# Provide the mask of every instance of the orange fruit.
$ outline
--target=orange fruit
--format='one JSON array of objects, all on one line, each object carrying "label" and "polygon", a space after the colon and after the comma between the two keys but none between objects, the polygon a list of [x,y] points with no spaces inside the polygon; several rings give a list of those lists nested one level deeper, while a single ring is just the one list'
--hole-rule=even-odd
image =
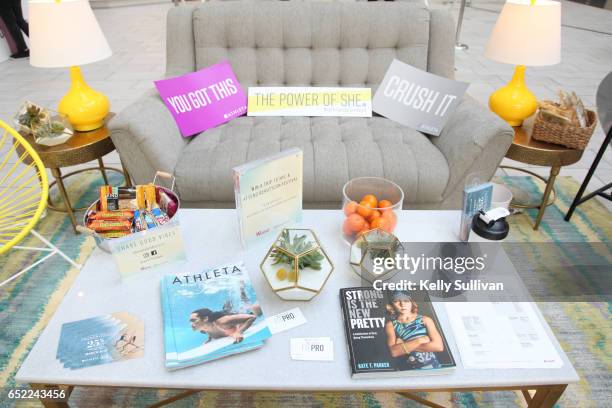
[{"label": "orange fruit", "polygon": [[358,237],[365,233],[366,232],[371,230],[371,228],[370,224],[366,221],[364,227],[358,232],[356,236]]},{"label": "orange fruit", "polygon": [[346,216],[349,216],[351,214],[355,213],[357,210],[358,205],[355,201],[351,201],[347,203],[346,203],[344,207],[344,212]]},{"label": "orange fruit", "polygon": [[350,229],[352,233],[353,232],[357,232],[361,230],[362,230],[366,223],[365,219],[360,215],[358,214],[352,214],[347,217],[345,224],[346,223],[348,224],[347,229]]},{"label": "orange fruit", "polygon": [[369,217],[372,212],[372,206],[370,202],[362,200],[359,204],[358,208],[357,209],[357,214],[358,214],[365,218]]},{"label": "orange fruit", "polygon": [[367,220],[370,222],[371,222],[375,219],[381,217],[381,215],[380,211],[374,209],[370,215]]},{"label": "orange fruit", "polygon": [[373,229],[377,228],[382,230],[387,231],[390,225],[390,221],[387,219],[383,217],[379,217],[379,218],[374,219],[371,224],[371,228]]},{"label": "orange fruit", "polygon": [[366,194],[362,199],[362,201],[366,201],[370,202],[372,208],[376,208],[378,205],[378,200],[375,195],[371,194]]},{"label": "orange fruit", "polygon": [[349,236],[353,235],[354,232],[351,227],[348,218],[344,220],[342,228],[343,232],[344,235],[348,235]]},{"label": "orange fruit", "polygon": [[393,210],[387,210],[382,212],[382,218],[383,218],[387,220],[389,224],[389,228],[388,232],[392,232],[395,228],[397,224],[397,217]]},{"label": "orange fruit", "polygon": [[383,217],[379,217],[374,220],[371,225],[372,229],[376,228],[380,229],[386,232],[391,224],[387,219]]},{"label": "orange fruit", "polygon": [[384,209],[384,208],[388,208],[392,206],[392,203],[388,200],[382,200],[378,203],[378,207]]}]

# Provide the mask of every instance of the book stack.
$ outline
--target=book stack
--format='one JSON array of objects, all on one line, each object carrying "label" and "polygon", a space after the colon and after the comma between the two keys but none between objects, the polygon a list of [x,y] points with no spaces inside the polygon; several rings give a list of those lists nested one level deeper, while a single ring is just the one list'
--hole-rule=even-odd
[{"label": "book stack", "polygon": [[161,284],[161,295],[164,325],[165,363],[167,369],[174,370],[202,363],[259,348],[271,334],[249,278],[248,272],[242,262],[222,265],[194,275],[168,275],[163,278]]}]

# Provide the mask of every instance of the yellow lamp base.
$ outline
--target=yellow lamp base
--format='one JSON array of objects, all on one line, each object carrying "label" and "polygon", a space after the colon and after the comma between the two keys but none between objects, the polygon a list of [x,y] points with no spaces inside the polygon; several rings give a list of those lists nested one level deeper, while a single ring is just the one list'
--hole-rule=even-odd
[{"label": "yellow lamp base", "polygon": [[110,107],[108,98],[103,94],[90,88],[84,80],[80,68],[76,66],[70,67],[71,88],[61,100],[58,109],[60,113],[65,114],[76,131],[89,131],[100,128],[104,125],[104,120],[109,113]]},{"label": "yellow lamp base", "polygon": [[506,85],[496,91],[490,96],[489,103],[490,109],[512,126],[522,126],[523,120],[534,114],[537,108],[537,99],[526,86],[524,80],[525,66],[516,66],[512,80]]}]

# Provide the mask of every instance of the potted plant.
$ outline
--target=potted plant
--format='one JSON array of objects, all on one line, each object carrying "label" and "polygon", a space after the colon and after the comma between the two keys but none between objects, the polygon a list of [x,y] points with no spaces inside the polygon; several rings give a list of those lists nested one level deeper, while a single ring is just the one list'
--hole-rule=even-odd
[{"label": "potted plant", "polygon": [[63,115],[57,114],[44,122],[37,128],[33,131],[36,143],[43,145],[50,146],[61,144],[65,142],[72,137],[73,133],[72,129]]},{"label": "potted plant", "polygon": [[73,136],[73,130],[65,115],[49,110],[29,101],[24,102],[24,103],[15,117],[14,121],[21,133],[29,133],[33,135],[36,143],[41,145],[52,146],[64,143]]},{"label": "potted plant", "polygon": [[48,120],[49,116],[48,111],[44,109],[44,108],[29,101],[25,101],[17,113],[14,121],[21,132],[29,133],[33,133],[35,129],[41,126],[44,121]]}]

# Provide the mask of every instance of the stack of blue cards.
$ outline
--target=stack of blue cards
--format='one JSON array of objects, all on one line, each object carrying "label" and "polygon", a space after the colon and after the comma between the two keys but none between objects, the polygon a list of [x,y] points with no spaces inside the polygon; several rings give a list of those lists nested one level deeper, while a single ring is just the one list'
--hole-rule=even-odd
[{"label": "stack of blue cards", "polygon": [[65,368],[76,369],[118,361],[142,356],[144,349],[144,326],[140,321],[125,313],[117,313],[109,315],[100,316],[83,320],[67,323],[62,326],[56,357]]}]

